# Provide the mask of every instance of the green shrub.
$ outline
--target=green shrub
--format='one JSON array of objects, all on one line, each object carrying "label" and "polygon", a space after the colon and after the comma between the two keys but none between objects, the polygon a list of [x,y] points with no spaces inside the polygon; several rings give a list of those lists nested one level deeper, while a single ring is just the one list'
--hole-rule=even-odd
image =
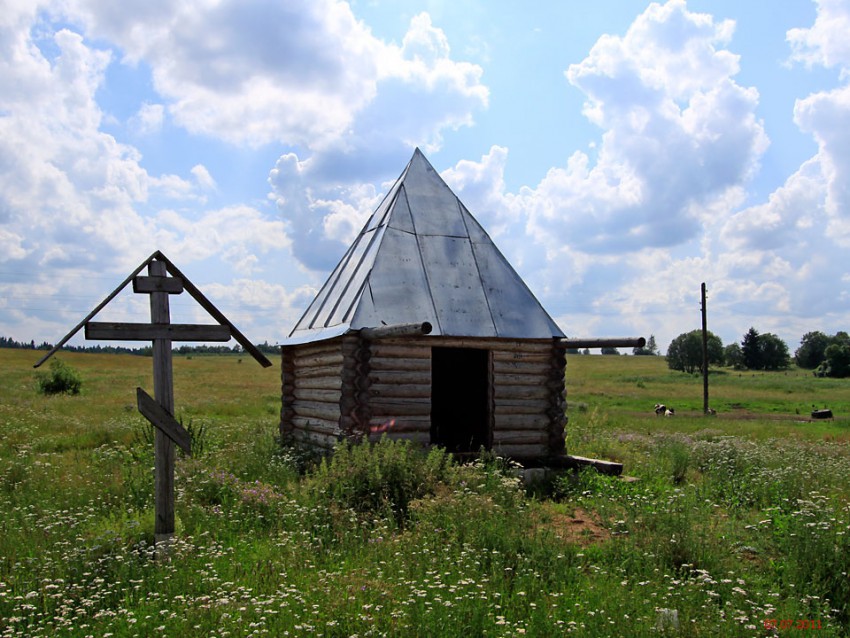
[{"label": "green shrub", "polygon": [[401,527],[407,521],[410,502],[435,492],[437,486],[447,478],[451,458],[443,449],[435,448],[427,453],[413,447],[409,441],[394,441],[384,437],[377,443],[348,444],[344,443],[338,445],[332,457],[323,461],[308,477],[308,486],[317,498],[330,500],[332,504],[364,514],[375,514],[388,517]]},{"label": "green shrub", "polygon": [[75,395],[79,394],[82,383],[82,379],[77,371],[55,357],[50,363],[50,373],[37,373],[36,377],[38,390],[41,394],[50,395],[63,393],[68,394]]}]

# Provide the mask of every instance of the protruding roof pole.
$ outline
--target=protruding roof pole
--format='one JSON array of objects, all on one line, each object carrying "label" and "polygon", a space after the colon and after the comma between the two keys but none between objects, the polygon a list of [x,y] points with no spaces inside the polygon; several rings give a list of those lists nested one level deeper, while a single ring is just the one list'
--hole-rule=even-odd
[{"label": "protruding roof pole", "polygon": [[402,337],[427,335],[431,333],[432,329],[432,325],[428,322],[416,323],[399,324],[369,328],[364,328],[359,331],[361,337],[367,340],[371,340],[390,337]]},{"label": "protruding roof pole", "polygon": [[558,340],[558,343],[565,348],[594,348],[617,347],[632,347],[643,348],[646,344],[646,339],[641,337],[631,338],[565,338]]}]

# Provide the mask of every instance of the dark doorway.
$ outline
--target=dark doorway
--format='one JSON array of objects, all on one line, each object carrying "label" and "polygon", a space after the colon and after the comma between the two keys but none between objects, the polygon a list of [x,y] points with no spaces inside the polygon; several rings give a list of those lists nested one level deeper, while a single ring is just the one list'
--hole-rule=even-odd
[{"label": "dark doorway", "polygon": [[477,453],[481,447],[490,448],[489,371],[489,351],[480,349],[433,347],[432,353],[431,444],[444,447],[450,452],[460,454]]}]

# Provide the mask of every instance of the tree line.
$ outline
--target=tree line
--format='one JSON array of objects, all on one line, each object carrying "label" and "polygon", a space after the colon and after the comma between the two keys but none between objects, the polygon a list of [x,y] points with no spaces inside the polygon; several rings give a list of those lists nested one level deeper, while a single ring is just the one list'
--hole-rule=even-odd
[{"label": "tree line", "polygon": [[[152,347],[149,345],[136,348],[109,345],[105,346],[99,345],[76,346],[70,345],[64,345],[62,351],[104,354],[128,354],[142,356],[152,356]],[[224,345],[198,345],[192,346],[184,345],[171,349],[174,354],[182,355],[205,354],[242,354],[243,348],[237,344],[231,347]],[[32,340],[28,342],[19,342],[11,338],[0,336],[0,348],[43,350],[51,350],[54,345],[45,341],[39,344]],[[271,345],[266,341],[261,344],[256,344],[257,349],[266,354],[279,354],[279,346]]]},{"label": "tree line", "polygon": [[[791,367],[792,360],[786,343],[774,333],[760,333],[752,326],[743,336],[742,341],[724,346],[720,338],[707,331],[707,365],[727,366],[739,370],[782,370]],[[850,336],[844,331],[831,336],[818,331],[808,333],[802,338],[800,347],[794,353],[793,362],[801,368],[812,370],[816,377],[850,377]],[[678,335],[668,347],[666,357],[669,368],[688,373],[703,372],[702,331],[698,329]]]}]

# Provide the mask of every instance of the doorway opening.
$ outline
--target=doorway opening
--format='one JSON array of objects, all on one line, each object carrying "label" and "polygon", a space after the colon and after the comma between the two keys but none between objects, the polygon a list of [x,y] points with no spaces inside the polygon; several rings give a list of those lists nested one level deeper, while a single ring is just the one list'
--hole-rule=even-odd
[{"label": "doorway opening", "polygon": [[489,392],[490,379],[489,368],[489,351],[485,349],[434,347],[432,353],[431,424],[431,444],[443,447],[449,452],[457,454],[476,454],[482,446],[487,450],[491,447],[490,407]]}]

